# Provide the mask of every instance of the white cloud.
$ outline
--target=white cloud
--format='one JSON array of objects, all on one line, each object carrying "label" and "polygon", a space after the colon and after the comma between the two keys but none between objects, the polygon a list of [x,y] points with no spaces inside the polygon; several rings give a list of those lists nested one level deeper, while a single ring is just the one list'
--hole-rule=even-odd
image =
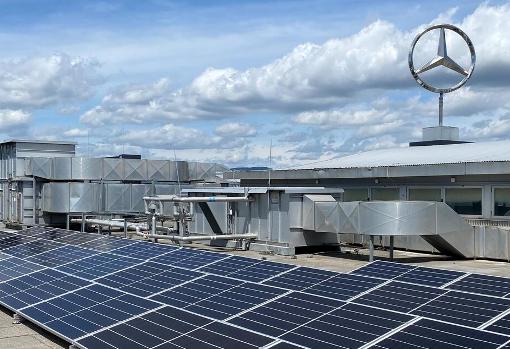
[{"label": "white cloud", "polygon": [[0,131],[10,131],[16,128],[22,127],[26,127],[30,123],[31,119],[31,115],[28,113],[21,110],[17,110],[1,109],[0,112]]},{"label": "white cloud", "polygon": [[73,58],[63,54],[57,54],[46,57],[35,57],[23,59],[0,61],[0,107],[14,109],[20,108],[25,109],[33,109],[40,108],[76,100],[82,100],[90,98],[95,91],[94,87],[101,81],[97,71],[98,67],[97,62],[81,58]]},{"label": "white cloud", "polygon": [[89,135],[89,131],[85,129],[75,128],[71,128],[73,129],[69,129],[63,132],[63,136],[68,137],[86,137]]},{"label": "white cloud", "polygon": [[215,132],[218,135],[222,137],[254,137],[257,133],[256,129],[251,125],[244,123],[232,122],[230,123],[226,123],[216,127]]},{"label": "white cloud", "polygon": [[[306,43],[298,46],[286,55],[264,66],[241,70],[232,68],[208,69],[198,76],[186,87],[179,89],[171,89],[165,79],[146,86],[125,87],[113,92],[103,99],[102,103],[83,114],[82,122],[96,125],[120,121],[139,123],[148,120],[177,120],[215,118],[226,118],[254,112],[304,112],[348,105],[355,97],[370,98],[369,92],[398,90],[411,87],[419,89],[410,76],[407,65],[407,54],[410,41],[421,27],[408,31],[401,31],[392,24],[384,21],[376,21],[351,36],[333,39],[321,44]],[[510,40],[507,34],[510,30],[510,4],[500,6],[483,5],[458,24],[474,41],[479,58],[473,79],[475,85],[488,86],[504,84],[508,87],[510,78]],[[461,41],[452,39],[449,52],[463,59],[468,55]],[[424,38],[423,47],[433,47],[437,45],[437,37]],[[456,11],[449,11],[437,18],[450,18]],[[348,116],[330,114],[327,118],[340,118],[347,117],[347,121],[352,122]],[[303,120],[311,115],[301,113]]]}]

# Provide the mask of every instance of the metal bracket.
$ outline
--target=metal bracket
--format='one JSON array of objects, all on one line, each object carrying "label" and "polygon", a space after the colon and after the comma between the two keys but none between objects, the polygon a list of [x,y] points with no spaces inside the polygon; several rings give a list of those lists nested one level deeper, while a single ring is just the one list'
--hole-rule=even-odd
[{"label": "metal bracket", "polygon": [[13,314],[13,319],[12,323],[15,324],[20,324],[24,322],[25,320],[20,314],[16,313]]}]

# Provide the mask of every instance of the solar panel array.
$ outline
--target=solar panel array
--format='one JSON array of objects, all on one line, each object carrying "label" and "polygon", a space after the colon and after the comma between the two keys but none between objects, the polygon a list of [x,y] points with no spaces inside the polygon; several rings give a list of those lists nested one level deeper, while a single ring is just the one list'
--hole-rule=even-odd
[{"label": "solar panel array", "polygon": [[349,273],[340,273],[200,250],[49,228],[34,227],[17,233],[0,232],[0,304],[81,348],[106,349],[151,348],[165,349],[252,348],[292,349],[297,348],[510,348],[510,279],[380,261],[376,261]]}]

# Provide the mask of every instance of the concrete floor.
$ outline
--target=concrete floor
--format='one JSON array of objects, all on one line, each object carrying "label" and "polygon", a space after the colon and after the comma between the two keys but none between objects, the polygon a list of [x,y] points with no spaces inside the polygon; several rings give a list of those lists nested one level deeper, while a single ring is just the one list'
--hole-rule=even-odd
[{"label": "concrete floor", "polygon": [[[198,244],[190,244],[186,247],[204,248],[216,251],[224,251],[237,255],[318,268],[342,272],[347,272],[365,265],[368,259],[368,251],[362,248],[350,247],[343,247],[341,252],[336,252],[301,254],[295,257],[281,256],[250,251],[234,251],[227,249],[211,247]],[[12,324],[12,313],[4,308],[0,307],[0,349],[29,349],[68,348],[69,344],[49,333],[26,321],[16,325]],[[395,261],[400,262],[432,267],[510,277],[510,263],[502,262],[482,260],[454,260],[444,256],[417,253],[395,250]],[[387,251],[375,250],[376,259],[382,259],[387,260]]]}]

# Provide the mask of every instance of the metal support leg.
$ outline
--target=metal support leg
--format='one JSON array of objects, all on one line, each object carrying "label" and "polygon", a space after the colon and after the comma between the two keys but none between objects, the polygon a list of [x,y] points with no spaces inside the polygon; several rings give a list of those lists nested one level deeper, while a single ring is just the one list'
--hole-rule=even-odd
[{"label": "metal support leg", "polygon": [[98,234],[100,234],[101,236],[102,232],[102,228],[101,225],[98,224],[97,226],[97,230]]},{"label": "metal support leg", "polygon": [[369,262],[373,262],[374,260],[374,237],[375,236],[371,235],[369,237]]},{"label": "metal support leg", "polygon": [[127,238],[128,236],[127,221],[124,217],[124,238]]},{"label": "metal support leg", "polygon": [[18,313],[14,313],[13,318],[13,322],[11,323],[16,324],[22,324],[20,323],[24,322],[24,318],[19,314]]},{"label": "metal support leg", "polygon": [[82,234],[84,231],[85,233],[85,215],[86,214],[82,213],[81,229]]},{"label": "metal support leg", "polygon": [[69,230],[70,228],[70,217],[68,213],[66,216],[66,230]]},{"label": "metal support leg", "polygon": [[389,255],[390,261],[393,261],[394,259],[394,236],[390,236],[390,244]]}]

